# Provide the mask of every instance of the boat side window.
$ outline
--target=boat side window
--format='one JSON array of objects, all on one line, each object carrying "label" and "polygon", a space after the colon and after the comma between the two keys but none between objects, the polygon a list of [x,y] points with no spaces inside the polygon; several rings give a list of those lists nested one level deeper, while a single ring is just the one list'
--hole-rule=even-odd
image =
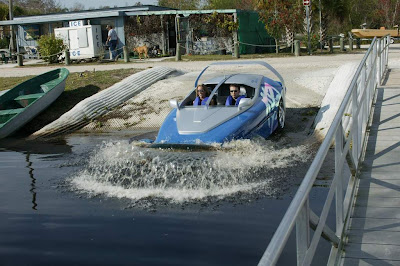
[{"label": "boat side window", "polygon": [[[255,92],[255,88],[246,86],[243,86],[244,91],[245,89],[246,94],[246,98],[248,98],[252,99],[254,96]],[[241,88],[242,90],[242,87]]]},{"label": "boat side window", "polygon": [[190,94],[190,95],[185,98],[182,104],[182,106],[193,106],[193,101],[195,100],[196,96],[196,90],[193,90]]}]

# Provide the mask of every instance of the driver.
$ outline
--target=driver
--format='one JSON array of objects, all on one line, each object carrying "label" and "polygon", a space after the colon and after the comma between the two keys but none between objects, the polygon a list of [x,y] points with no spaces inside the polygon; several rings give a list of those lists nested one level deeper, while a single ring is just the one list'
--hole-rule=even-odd
[{"label": "driver", "polygon": [[241,99],[246,97],[243,95],[240,96],[240,91],[239,86],[235,84],[231,84],[229,90],[230,88],[230,96],[227,97],[225,105],[228,106],[238,106]]}]

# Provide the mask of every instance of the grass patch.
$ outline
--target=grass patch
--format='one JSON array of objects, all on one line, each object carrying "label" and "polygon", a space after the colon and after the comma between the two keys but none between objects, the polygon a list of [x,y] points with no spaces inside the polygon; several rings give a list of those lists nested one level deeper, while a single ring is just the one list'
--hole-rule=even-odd
[{"label": "grass patch", "polygon": [[[127,63],[120,59],[120,60],[115,61],[103,60],[95,60],[91,61],[79,60],[81,61],[73,60],[71,61],[69,66],[84,66],[91,65],[96,66],[105,64],[112,65],[126,64]],[[21,66],[16,66],[16,68],[20,68],[21,69],[25,68],[44,67],[64,67],[66,66],[64,62],[54,63],[45,62],[43,61],[44,62],[39,62],[35,64],[29,64]],[[132,60],[136,58],[130,58]]]},{"label": "grass patch", "polygon": [[[109,87],[127,77],[142,70],[138,69],[117,69],[119,70],[99,71],[87,71],[79,73],[70,73],[66,81],[66,86],[64,91],[57,100],[44,111],[27,124],[24,127],[18,134],[23,135],[28,135],[59,118],[63,114],[71,109],[78,103],[84,99],[93,95]],[[25,80],[33,77],[31,76],[20,78],[0,78],[1,90],[13,87]]]},{"label": "grass patch", "polygon": [[[79,73],[70,73],[66,81],[65,91],[70,91],[78,89],[90,85],[94,86],[99,87],[100,90],[107,88],[126,77],[138,72],[142,71],[142,69],[117,69],[119,70],[97,71],[87,71]],[[10,89],[23,82],[29,79],[35,77],[30,75],[29,76],[19,77],[0,77],[0,91],[6,90]]]},{"label": "grass patch", "polygon": [[25,76],[23,77],[0,77],[0,91],[6,90],[10,89],[14,87],[18,84],[23,82],[35,76]]}]

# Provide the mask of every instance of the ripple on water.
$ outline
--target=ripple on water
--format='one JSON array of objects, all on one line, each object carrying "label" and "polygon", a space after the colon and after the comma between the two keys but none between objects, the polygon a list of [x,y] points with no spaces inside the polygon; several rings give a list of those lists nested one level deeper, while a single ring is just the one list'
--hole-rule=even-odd
[{"label": "ripple on water", "polygon": [[250,194],[256,192],[275,197],[290,185],[288,174],[289,169],[307,163],[311,156],[310,145],[301,145],[290,147],[262,139],[254,140],[236,140],[225,144],[211,151],[199,151],[185,152],[173,150],[164,150],[145,147],[137,142],[104,142],[90,157],[87,164],[82,170],[71,177],[70,181],[74,190],[85,193],[91,196],[103,195],[107,197],[124,198],[137,201],[143,199],[153,198],[162,199],[179,203],[213,197],[220,199],[239,193]]}]

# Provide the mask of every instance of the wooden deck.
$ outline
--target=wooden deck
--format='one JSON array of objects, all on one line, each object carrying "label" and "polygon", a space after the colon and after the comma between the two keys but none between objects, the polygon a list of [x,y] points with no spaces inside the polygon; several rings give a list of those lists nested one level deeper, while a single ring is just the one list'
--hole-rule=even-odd
[{"label": "wooden deck", "polygon": [[400,69],[390,69],[388,78],[384,85],[378,88],[376,105],[373,116],[373,120],[368,141],[366,154],[362,169],[354,210],[351,216],[350,227],[347,233],[348,238],[343,256],[343,265],[400,265]]}]

